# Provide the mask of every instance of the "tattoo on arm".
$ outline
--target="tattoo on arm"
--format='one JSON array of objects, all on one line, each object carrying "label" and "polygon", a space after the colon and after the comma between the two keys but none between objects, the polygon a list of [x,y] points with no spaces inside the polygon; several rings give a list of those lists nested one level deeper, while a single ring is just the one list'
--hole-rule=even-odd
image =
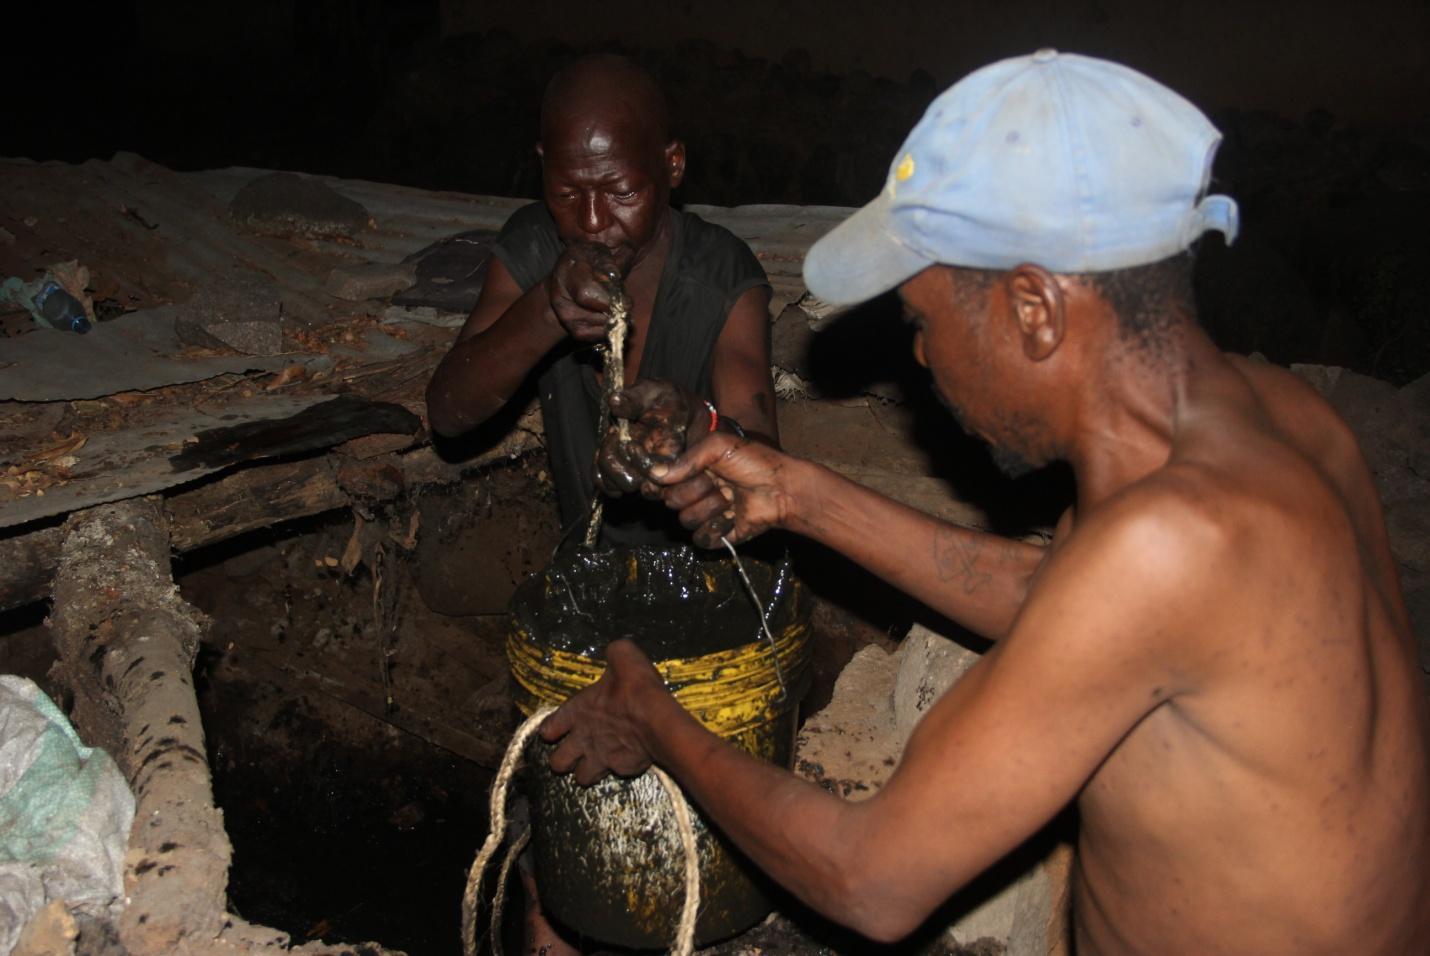
[{"label": "tattoo on arm", "polygon": [[981,542],[955,528],[942,528],[935,532],[933,543],[933,558],[939,581],[960,584],[965,594],[971,595],[989,586],[992,581],[992,575],[986,568],[979,566],[984,548]]}]

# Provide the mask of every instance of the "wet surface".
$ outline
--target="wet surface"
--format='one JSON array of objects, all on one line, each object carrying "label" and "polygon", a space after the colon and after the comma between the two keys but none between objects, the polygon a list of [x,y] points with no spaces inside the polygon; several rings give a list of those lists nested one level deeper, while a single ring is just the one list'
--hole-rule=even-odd
[{"label": "wet surface", "polygon": [[[760,617],[731,560],[703,556],[690,549],[623,548],[600,552],[574,548],[559,555],[544,574],[531,576],[512,598],[513,615],[526,634],[551,648],[596,657],[609,641],[629,637],[654,660],[697,656],[733,648],[763,639]],[[773,565],[747,557],[741,558],[775,634],[788,625],[802,609],[788,560]]]},{"label": "wet surface", "polygon": [[[710,729],[758,758],[785,765],[808,661],[805,639],[809,604],[786,559],[774,565],[742,557],[754,593],[770,616],[771,642],[784,654],[795,693],[787,694],[776,655],[764,653],[759,611],[733,560],[703,557],[688,548],[662,549],[646,547],[593,553],[583,548],[564,551],[548,570],[527,580],[512,599],[519,632],[510,647],[515,683],[528,690],[546,683],[543,700],[558,700],[594,677],[592,660],[609,640],[629,636],[654,659],[687,668],[685,676],[664,673],[669,686],[702,693],[701,704],[688,694],[681,702]],[[538,746],[520,784],[532,803],[533,859],[545,909],[559,921],[603,942],[638,948],[657,948],[673,936],[683,888],[680,846],[669,798],[654,777],[609,778],[589,788],[551,773]],[[701,946],[749,929],[770,911],[762,876],[696,811],[695,837],[700,859],[701,909],[695,930]]]}]

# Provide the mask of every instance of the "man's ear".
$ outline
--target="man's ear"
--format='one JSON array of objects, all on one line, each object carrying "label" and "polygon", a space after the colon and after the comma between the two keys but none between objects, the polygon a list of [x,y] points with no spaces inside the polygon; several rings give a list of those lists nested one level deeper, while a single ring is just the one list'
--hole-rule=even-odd
[{"label": "man's ear", "polygon": [[1061,343],[1066,331],[1066,300],[1062,289],[1053,275],[1041,266],[1023,263],[1010,271],[1006,278],[1009,301],[1026,356],[1033,361],[1043,361],[1054,353]]},{"label": "man's ear", "polygon": [[673,190],[679,186],[683,180],[686,166],[686,151],[684,143],[678,139],[672,141],[665,147],[664,154],[665,169],[668,175],[668,187]]}]

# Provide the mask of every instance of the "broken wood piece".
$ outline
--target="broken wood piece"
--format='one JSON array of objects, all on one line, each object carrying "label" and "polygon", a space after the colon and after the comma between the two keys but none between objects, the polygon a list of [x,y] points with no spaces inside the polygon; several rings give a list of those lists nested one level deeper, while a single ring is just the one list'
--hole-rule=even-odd
[{"label": "broken wood piece", "polygon": [[74,695],[74,720],[89,740],[103,741],[135,793],[136,809],[125,866],[125,888],[129,903],[120,918],[120,938],[131,953],[170,952],[187,938],[214,940],[223,928],[231,847],[213,799],[202,724],[192,682],[192,667],[207,619],[180,597],[171,577],[168,526],[157,502],[137,500],[92,508],[67,520],[55,585],[51,626],[60,660],[57,668]]},{"label": "broken wood piece", "polygon": [[421,426],[421,420],[403,407],[389,403],[376,403],[349,395],[340,395],[307,407],[282,419],[257,420],[209,429],[198,433],[196,441],[168,460],[175,472],[195,467],[225,466],[249,460],[280,457],[327,449],[338,443],[377,432],[415,434]]},{"label": "broken wood piece", "polygon": [[185,551],[290,520],[345,506],[349,499],[336,482],[337,460],[325,457],[248,468],[227,477],[175,495],[164,502],[170,519],[174,546],[178,551]]},{"label": "broken wood piece", "polygon": [[348,440],[337,446],[336,451],[351,458],[358,459],[367,459],[386,453],[406,450],[416,443],[417,433],[377,433]]},{"label": "broken wood piece", "polygon": [[32,462],[44,462],[56,460],[69,455],[83,447],[87,440],[87,436],[76,433],[68,436],[56,445],[31,455]]}]

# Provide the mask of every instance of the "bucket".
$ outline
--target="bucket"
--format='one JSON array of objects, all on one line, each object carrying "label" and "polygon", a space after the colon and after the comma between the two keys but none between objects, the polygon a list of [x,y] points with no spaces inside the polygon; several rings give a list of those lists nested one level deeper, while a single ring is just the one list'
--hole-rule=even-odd
[{"label": "bucket", "polygon": [[[774,648],[763,634],[755,607],[731,560],[702,558],[689,548],[644,548],[565,552],[545,572],[529,577],[514,594],[508,652],[518,706],[527,716],[544,704],[556,705],[598,680],[604,668],[602,649],[610,640],[629,636],[649,655],[677,700],[710,731],[761,759],[788,767],[797,718],[797,703],[808,682],[810,602],[785,561],[775,565],[741,558],[768,617]],[[544,912],[585,937],[628,948],[664,948],[673,938],[684,898],[683,853],[669,797],[651,772],[629,779],[611,776],[589,788],[549,770],[550,744],[532,742],[521,783],[531,803],[533,860]],[[695,939],[702,946],[747,930],[772,909],[757,870],[692,806],[700,866],[701,904]]]}]

